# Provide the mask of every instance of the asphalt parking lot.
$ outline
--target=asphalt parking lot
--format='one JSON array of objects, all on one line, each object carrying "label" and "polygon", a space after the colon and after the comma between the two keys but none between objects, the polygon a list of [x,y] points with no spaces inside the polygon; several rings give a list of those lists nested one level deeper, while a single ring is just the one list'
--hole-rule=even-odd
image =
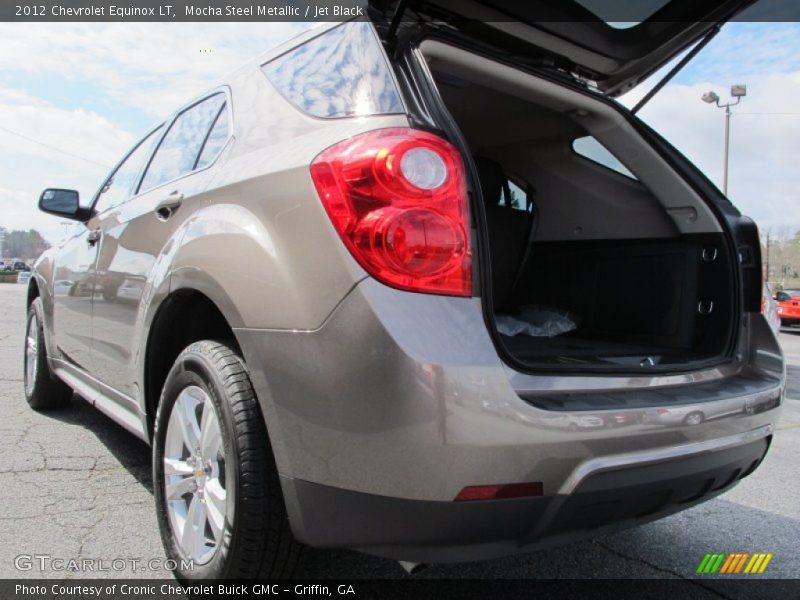
[{"label": "asphalt parking lot", "polygon": [[[142,563],[163,556],[153,506],[149,448],[77,397],[68,409],[40,415],[29,409],[24,399],[22,377],[22,347],[24,328],[24,285],[0,284],[0,497],[0,577],[165,577],[165,571],[131,568],[83,574],[15,568],[15,558],[21,555],[46,555],[54,558],[137,559]],[[698,564],[706,552],[771,552],[775,555],[763,577],[800,578],[800,390],[800,329],[779,334],[789,365],[787,399],[771,451],[759,470],[725,495],[694,508],[643,527],[558,549],[495,561],[429,567],[417,577],[462,578],[692,578]],[[396,563],[347,551],[317,552],[310,561],[309,576],[355,578],[398,577],[404,574]]]}]

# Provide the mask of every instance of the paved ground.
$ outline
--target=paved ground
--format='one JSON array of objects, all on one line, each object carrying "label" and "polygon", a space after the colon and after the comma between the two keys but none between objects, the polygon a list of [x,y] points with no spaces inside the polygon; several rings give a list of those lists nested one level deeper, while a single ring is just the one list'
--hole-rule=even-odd
[{"label": "paved ground", "polygon": [[[163,557],[154,514],[148,447],[76,397],[69,409],[42,415],[29,410],[23,397],[21,360],[24,325],[24,286],[0,284],[0,503],[0,577],[65,576],[61,572],[17,571],[14,565],[16,556],[38,554],[62,558],[134,558],[142,561]],[[555,550],[495,561],[431,567],[421,577],[464,578],[690,578],[700,559],[708,551],[762,551],[776,554],[766,573],[772,577],[797,578],[800,573],[800,478],[800,329],[779,336],[790,363],[788,398],[771,451],[760,470],[722,497],[674,516],[640,528]],[[398,577],[402,573],[394,562],[344,551],[315,554],[309,575],[321,577]],[[104,572],[100,576],[160,577],[165,572],[124,570]]]}]

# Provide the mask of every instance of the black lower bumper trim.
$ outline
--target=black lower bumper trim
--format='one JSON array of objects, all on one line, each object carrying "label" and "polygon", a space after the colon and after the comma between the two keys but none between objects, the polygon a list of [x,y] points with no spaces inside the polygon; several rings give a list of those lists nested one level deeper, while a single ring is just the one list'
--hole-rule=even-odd
[{"label": "black lower bumper trim", "polygon": [[536,498],[459,502],[413,500],[361,493],[285,477],[282,482],[293,531],[300,541],[316,547],[348,547],[387,557],[417,562],[450,562],[491,558],[558,545],[647,522],[684,509],[715,496],[734,485],[757,467],[767,451],[771,438],[767,437],[740,446],[644,465],[631,466],[595,473],[585,478],[570,495],[557,494]]}]

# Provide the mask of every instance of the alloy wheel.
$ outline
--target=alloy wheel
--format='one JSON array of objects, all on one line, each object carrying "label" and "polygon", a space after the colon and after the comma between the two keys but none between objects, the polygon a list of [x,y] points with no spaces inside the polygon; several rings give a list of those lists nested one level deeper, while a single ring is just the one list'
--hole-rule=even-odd
[{"label": "alloy wheel", "polygon": [[225,455],[217,412],[207,392],[198,386],[188,386],[181,391],[172,408],[167,428],[163,459],[165,496],[169,520],[174,538],[184,555],[198,564],[204,564],[210,561],[221,544],[228,510],[227,493],[225,485]]},{"label": "alloy wheel", "polygon": [[702,413],[697,412],[693,412],[688,415],[685,420],[686,424],[692,426],[697,425],[703,422],[703,417]]},{"label": "alloy wheel", "polygon": [[35,383],[38,361],[38,319],[34,314],[29,321],[26,337],[25,360],[25,390],[28,397],[32,394]]}]

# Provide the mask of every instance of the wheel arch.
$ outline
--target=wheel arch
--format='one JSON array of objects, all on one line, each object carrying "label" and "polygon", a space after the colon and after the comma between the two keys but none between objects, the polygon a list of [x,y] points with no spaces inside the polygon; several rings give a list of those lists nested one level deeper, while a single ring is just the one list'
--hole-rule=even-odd
[{"label": "wheel arch", "polygon": [[50,260],[39,262],[33,269],[27,288],[25,310],[29,310],[35,299],[40,298],[42,303],[45,346],[49,357],[58,356],[58,349],[55,342],[54,333],[54,314],[52,280],[52,264]]},{"label": "wheel arch", "polygon": [[[243,299],[249,299],[251,308],[253,296],[260,292],[252,286],[253,282],[232,286],[216,277],[213,271],[196,267],[197,260],[181,259],[179,250],[170,262],[173,268],[165,270],[165,274],[154,287],[141,317],[141,339],[133,342],[142,350],[137,358],[140,390],[140,406],[149,442],[152,438],[156,410],[166,376],[179,352],[191,343],[200,339],[227,339],[232,341],[246,365],[255,391],[278,468],[281,473],[289,472],[289,461],[285,453],[281,429],[277,424],[278,417],[258,348],[251,343],[247,333],[251,324],[247,322],[242,308]],[[195,302],[202,303],[208,310],[199,322],[205,324],[225,324],[215,329],[207,327],[194,329],[194,334],[180,338],[165,349],[159,347],[159,341],[174,339],[170,332],[175,330],[181,320],[193,320],[187,311]],[[260,313],[268,312],[273,308],[261,293]]]},{"label": "wheel arch", "polygon": [[26,300],[26,308],[30,307],[33,302],[36,298],[40,296],[40,290],[35,276],[31,276],[28,286]]},{"label": "wheel arch", "polygon": [[143,364],[143,388],[144,410],[146,415],[148,435],[152,439],[156,411],[167,375],[175,360],[182,350],[192,343],[206,338],[229,342],[235,351],[242,355],[241,348],[234,332],[234,324],[237,320],[220,307],[220,303],[205,291],[192,287],[178,287],[166,295],[155,310],[147,332]]},{"label": "wheel arch", "polygon": [[[229,342],[245,363],[260,410],[260,414],[279,474],[288,473],[289,464],[280,428],[276,424],[277,418],[269,387],[264,380],[263,368],[258,362],[259,354],[243,334],[242,321],[230,298],[223,289],[196,270],[192,270],[190,276],[196,285],[188,285],[186,279],[179,274],[173,281],[169,291],[152,312],[152,318],[147,329],[142,373],[143,399],[148,439],[152,445],[156,412],[166,378],[175,360],[182,350],[195,341],[210,339]],[[293,506],[294,497],[281,477],[280,484],[287,507]]]}]

